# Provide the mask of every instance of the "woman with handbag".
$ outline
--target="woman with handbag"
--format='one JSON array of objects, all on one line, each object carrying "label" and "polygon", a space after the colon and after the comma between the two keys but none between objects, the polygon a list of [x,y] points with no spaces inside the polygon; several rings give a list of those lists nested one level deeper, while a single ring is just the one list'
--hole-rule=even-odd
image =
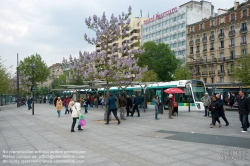
[{"label": "woman with handbag", "polygon": [[58,117],[60,117],[60,113],[62,109],[63,103],[60,97],[59,96],[55,102],[56,110],[57,108]]},{"label": "woman with handbag", "polygon": [[159,120],[158,115],[158,114],[160,103],[158,96],[159,95],[155,95],[153,99],[153,101],[155,104],[155,119],[158,120]]},{"label": "woman with handbag", "polygon": [[[72,108],[72,116],[73,120],[71,130],[71,132],[75,132],[74,129],[76,122],[76,121],[79,117],[80,116],[82,115],[80,111],[81,109],[81,103],[80,105],[81,100],[79,98],[75,103]],[[78,126],[78,130],[83,130],[79,124]]]}]

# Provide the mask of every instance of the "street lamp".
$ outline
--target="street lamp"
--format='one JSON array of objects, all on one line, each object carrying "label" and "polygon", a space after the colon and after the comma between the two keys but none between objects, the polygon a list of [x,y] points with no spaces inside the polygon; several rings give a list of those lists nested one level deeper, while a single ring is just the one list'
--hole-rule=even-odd
[{"label": "street lamp", "polygon": [[186,84],[186,88],[188,89],[188,95],[189,95],[188,100],[189,108],[188,106],[189,109],[189,113],[190,111],[190,87],[191,89],[190,84]]},{"label": "street lamp", "polygon": [[31,88],[32,92],[32,99],[33,97],[32,104],[32,115],[34,115],[34,90],[35,92],[34,83],[35,85],[34,80],[34,70],[36,67],[35,63],[34,65],[33,63],[30,67],[32,68],[32,90]]}]

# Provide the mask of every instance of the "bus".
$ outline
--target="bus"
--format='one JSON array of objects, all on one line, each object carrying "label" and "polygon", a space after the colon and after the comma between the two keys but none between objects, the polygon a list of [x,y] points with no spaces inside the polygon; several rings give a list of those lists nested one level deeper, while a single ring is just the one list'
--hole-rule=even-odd
[{"label": "bus", "polygon": [[[123,93],[121,88],[115,87],[111,87],[109,91],[114,94],[118,94],[125,93],[128,95],[132,96],[134,94],[141,96],[144,100],[144,97],[146,98],[147,106],[147,108],[154,108],[154,102],[152,102],[153,96],[158,95],[160,99],[164,109],[168,109],[167,105],[165,104],[169,94],[168,94],[164,92],[163,91],[169,88],[178,88],[182,89],[186,93],[182,94],[173,94],[175,100],[178,104],[178,111],[188,111],[189,109],[189,102],[190,104],[190,110],[193,111],[204,111],[204,107],[202,101],[201,103],[201,98],[205,95],[206,91],[205,85],[203,81],[199,80],[178,80],[180,81],[162,82],[151,84],[150,84],[146,87],[145,96],[144,95],[143,97],[144,93],[143,88],[139,85],[131,87],[127,87]],[[105,94],[105,88],[100,88],[102,89],[98,89],[98,93]]]}]

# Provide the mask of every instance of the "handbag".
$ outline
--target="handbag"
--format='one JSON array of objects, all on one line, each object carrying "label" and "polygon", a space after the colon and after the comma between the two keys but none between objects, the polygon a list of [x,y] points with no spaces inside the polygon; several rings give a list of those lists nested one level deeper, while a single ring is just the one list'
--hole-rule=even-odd
[{"label": "handbag", "polygon": [[86,124],[86,123],[85,119],[81,119],[80,121],[80,125],[83,126],[87,125]]}]

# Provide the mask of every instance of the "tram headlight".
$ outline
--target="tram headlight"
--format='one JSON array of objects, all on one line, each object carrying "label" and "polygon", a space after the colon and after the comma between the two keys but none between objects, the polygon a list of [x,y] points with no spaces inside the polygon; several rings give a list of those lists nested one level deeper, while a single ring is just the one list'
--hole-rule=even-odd
[{"label": "tram headlight", "polygon": [[200,103],[196,103],[196,104],[199,110],[201,108],[200,105]]}]

